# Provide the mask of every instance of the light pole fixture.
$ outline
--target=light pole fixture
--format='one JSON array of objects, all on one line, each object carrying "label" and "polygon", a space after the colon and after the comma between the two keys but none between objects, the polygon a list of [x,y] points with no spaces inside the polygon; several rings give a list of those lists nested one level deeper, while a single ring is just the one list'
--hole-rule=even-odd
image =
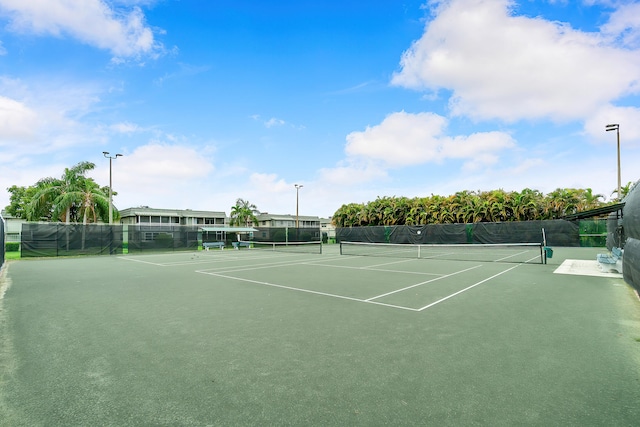
[{"label": "light pole fixture", "polygon": [[296,228],[299,228],[299,189],[303,187],[303,185],[298,184],[294,184],[294,186],[296,189]]},{"label": "light pole fixture", "polygon": [[620,150],[620,139],[619,124],[609,124],[605,126],[605,131],[611,131],[615,130],[617,134],[617,190],[618,200],[622,200],[621,187],[621,173]]},{"label": "light pole fixture", "polygon": [[112,160],[124,155],[120,154],[115,154],[115,156],[110,156],[110,152],[103,151],[104,157],[109,158],[109,224],[112,225],[113,221],[113,215],[112,192]]}]

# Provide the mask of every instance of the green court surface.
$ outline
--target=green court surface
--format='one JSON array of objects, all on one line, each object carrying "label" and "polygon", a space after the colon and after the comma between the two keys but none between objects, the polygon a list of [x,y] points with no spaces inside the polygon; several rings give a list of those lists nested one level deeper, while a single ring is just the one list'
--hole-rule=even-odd
[{"label": "green court surface", "polygon": [[292,254],[250,249],[160,254],[10,261],[5,269],[0,304],[0,426],[58,426],[407,425],[459,426],[464,425],[584,425],[632,426],[640,421],[640,301],[619,275],[559,274],[554,272],[565,259],[592,261],[604,249],[557,248],[547,265],[338,255],[337,245],[327,245],[321,254]]}]

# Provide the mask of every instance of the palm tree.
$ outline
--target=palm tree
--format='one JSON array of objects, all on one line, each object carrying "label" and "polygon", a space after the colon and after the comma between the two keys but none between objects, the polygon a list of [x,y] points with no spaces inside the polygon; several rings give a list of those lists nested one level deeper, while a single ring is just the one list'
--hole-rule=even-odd
[{"label": "palm tree", "polygon": [[241,198],[237,198],[235,206],[231,207],[231,216],[230,225],[245,226],[249,226],[251,223],[258,226],[258,221],[256,215],[260,213],[255,205]]},{"label": "palm tree", "polygon": [[[628,183],[620,188],[620,193],[617,197],[618,200],[621,200],[628,195],[635,185],[635,183],[631,181],[628,182]],[[614,189],[611,195],[616,194],[618,193],[618,189]]]},{"label": "palm tree", "polygon": [[53,207],[52,215],[52,219],[63,220],[67,224],[71,223],[72,209],[80,204],[79,191],[86,179],[84,175],[88,171],[94,169],[95,164],[90,162],[81,162],[71,168],[66,168],[61,179],[46,178],[38,182],[39,192],[38,190],[27,208],[27,220],[38,220],[37,214],[41,212],[44,205],[51,203]]},{"label": "palm tree", "polygon": [[[80,201],[79,206],[79,213],[83,218],[83,224],[86,225],[90,217],[91,217],[92,222],[96,223],[99,216],[104,222],[108,221],[109,215],[109,198],[92,178],[84,179],[77,193],[77,195]],[[117,212],[114,208],[114,213]]]}]

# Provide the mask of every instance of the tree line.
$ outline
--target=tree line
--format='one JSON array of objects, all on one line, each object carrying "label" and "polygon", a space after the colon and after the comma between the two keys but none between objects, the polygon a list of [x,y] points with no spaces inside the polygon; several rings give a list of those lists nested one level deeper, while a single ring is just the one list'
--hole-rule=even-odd
[{"label": "tree line", "polygon": [[[343,205],[332,216],[333,224],[338,227],[387,225],[409,225],[543,220],[557,218],[606,205],[603,194],[596,194],[590,189],[559,188],[547,194],[527,188],[521,191],[505,191],[501,189],[489,191],[461,191],[449,196],[432,195],[427,197],[379,197],[373,201],[365,203],[351,203]],[[99,221],[108,222],[109,214],[109,187],[97,184],[94,179],[86,176],[87,172],[95,168],[95,164],[85,161],[65,170],[60,178],[47,177],[28,187],[13,186],[7,189],[10,194],[10,204],[5,209],[8,214],[30,221],[56,221],[68,223],[95,223]],[[257,225],[257,216],[260,212],[253,203],[240,198],[231,209],[230,225]],[[629,192],[633,182],[621,188],[621,199]],[[118,210],[113,207],[114,220],[119,218]]]},{"label": "tree line", "polygon": [[[15,185],[7,189],[10,194],[10,203],[5,209],[7,213],[13,216],[31,221],[56,221],[68,223],[94,223],[100,220],[108,223],[109,217],[109,186],[101,186],[92,178],[86,176],[87,172],[96,168],[94,163],[83,161],[70,168],[65,168],[64,172],[60,178],[49,177],[40,179],[36,184],[27,187]],[[118,211],[114,208],[114,218],[118,219]]]},{"label": "tree line", "polygon": [[[83,161],[70,168],[65,168],[64,172],[60,178],[49,177],[40,179],[36,184],[29,186],[18,186],[14,185],[7,189],[10,194],[10,204],[4,209],[9,215],[29,221],[56,221],[68,223],[95,223],[99,221],[108,222],[109,216],[109,186],[100,187],[93,178],[87,177],[86,173],[96,167],[94,163]],[[230,225],[243,226],[258,225],[257,215],[261,214],[255,205],[246,200],[239,198],[231,209]],[[119,218],[118,210],[113,206],[113,216],[115,220]],[[118,195],[114,190],[113,195]]]},{"label": "tree line", "polygon": [[[559,188],[547,194],[527,188],[521,191],[505,191],[501,189],[489,191],[461,191],[449,196],[432,195],[428,197],[409,198],[405,197],[379,197],[373,201],[365,203],[351,203],[343,205],[333,215],[333,224],[338,227],[391,225],[410,225],[489,222],[520,221],[555,219],[582,211],[598,208],[606,205],[603,195],[593,193],[592,189]],[[631,183],[622,190],[623,196],[629,189]]]}]

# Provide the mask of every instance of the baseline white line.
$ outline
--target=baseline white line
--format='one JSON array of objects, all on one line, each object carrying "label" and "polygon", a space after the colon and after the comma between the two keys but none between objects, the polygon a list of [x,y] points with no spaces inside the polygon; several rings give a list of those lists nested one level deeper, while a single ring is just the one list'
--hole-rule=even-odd
[{"label": "baseline white line", "polygon": [[164,267],[165,265],[158,263],[151,262],[145,261],[140,260],[126,257],[118,257],[118,259],[120,259],[128,261],[135,262],[157,266]]},{"label": "baseline white line", "polygon": [[281,267],[285,267],[299,265],[315,265],[316,260],[310,258],[306,259],[300,260],[296,262],[292,262],[291,260],[274,263],[268,263],[250,266],[239,266],[235,267],[227,266],[223,266],[216,268],[206,269],[196,271],[204,273],[211,271],[217,271],[220,273],[232,273],[236,272],[249,271],[261,269]]},{"label": "baseline white line", "polygon": [[399,270],[382,269],[366,267],[343,266],[337,265],[328,265],[316,263],[310,264],[313,265],[329,268],[356,269],[360,271],[367,270],[383,272],[387,272],[405,274],[421,275],[436,276],[442,276],[445,274],[441,273],[418,272]]},{"label": "baseline white line", "polygon": [[287,261],[289,262],[274,263],[270,263],[264,264],[254,265],[250,267],[244,267],[240,266],[234,267],[226,266],[222,267],[199,270],[195,272],[204,273],[211,272],[211,274],[218,274],[231,273],[264,269],[280,267],[284,267],[307,264],[307,261],[293,262]]},{"label": "baseline white line", "polygon": [[406,259],[389,262],[379,264],[375,264],[370,266],[360,267],[358,268],[365,269],[369,269],[386,265],[396,264],[400,263],[411,262],[415,261],[417,258],[415,259]]},{"label": "baseline white line", "polygon": [[481,267],[481,264],[476,266],[472,267],[462,270],[446,275],[429,280],[400,289],[389,292],[366,299],[365,301],[370,301],[390,295],[410,289],[439,280],[443,279],[472,270],[473,269]]},{"label": "baseline white line", "polygon": [[283,289],[296,291],[313,294],[359,302],[375,304],[414,312],[418,311],[418,309],[371,301],[364,300],[352,297],[345,296],[310,290],[281,285],[249,279],[242,278],[215,273],[201,272],[198,273],[206,274],[223,278],[251,283],[265,286],[269,286]]},{"label": "baseline white line", "polygon": [[422,311],[451,298],[473,288],[497,277],[518,267],[522,264],[519,264],[485,279],[470,286],[438,300],[417,310]]}]

